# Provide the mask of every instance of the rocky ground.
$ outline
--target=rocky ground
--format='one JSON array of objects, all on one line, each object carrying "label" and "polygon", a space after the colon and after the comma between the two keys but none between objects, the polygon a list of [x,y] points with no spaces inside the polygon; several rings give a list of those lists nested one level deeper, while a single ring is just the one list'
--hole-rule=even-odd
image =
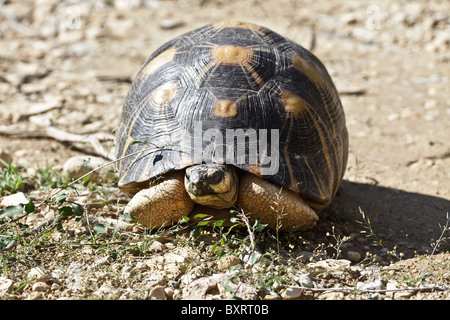
[{"label": "rocky ground", "polygon": [[[450,5],[448,1],[230,1],[188,0],[182,1],[136,0],[60,1],[52,0],[6,1],[0,2],[0,151],[4,159],[13,163],[0,174],[0,209],[32,199],[36,206],[34,214],[3,219],[0,231],[0,296],[4,299],[223,299],[235,297],[246,299],[450,299],[449,213],[450,209],[450,66]],[[123,101],[134,76],[149,54],[169,39],[202,25],[224,19],[249,21],[266,26],[298,42],[315,53],[326,65],[341,95],[350,136],[350,157],[344,182],[334,203],[321,217],[319,225],[308,233],[278,234],[265,230],[248,232],[241,220],[232,227],[212,227],[189,223],[150,233],[130,224],[117,225],[126,197],[120,193],[104,171],[97,180],[60,191],[59,195],[73,191],[68,197],[37,205],[66,182],[64,164],[72,156],[111,158],[114,131]],[[54,217],[64,215],[65,219],[55,224]],[[110,220],[93,221],[97,217]]]}]

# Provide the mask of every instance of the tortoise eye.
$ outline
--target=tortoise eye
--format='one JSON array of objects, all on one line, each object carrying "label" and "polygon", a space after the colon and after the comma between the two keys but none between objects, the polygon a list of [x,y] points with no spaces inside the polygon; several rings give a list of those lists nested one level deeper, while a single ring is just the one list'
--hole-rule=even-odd
[{"label": "tortoise eye", "polygon": [[218,171],[216,171],[209,175],[207,180],[209,184],[216,184],[220,182],[222,180],[223,176],[222,172]]}]

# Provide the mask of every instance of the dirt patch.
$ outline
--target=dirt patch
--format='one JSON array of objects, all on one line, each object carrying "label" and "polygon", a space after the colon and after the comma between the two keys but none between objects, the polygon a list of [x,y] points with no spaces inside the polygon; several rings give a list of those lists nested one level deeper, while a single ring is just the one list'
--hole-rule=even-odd
[{"label": "dirt patch", "polygon": [[[344,182],[332,207],[324,213],[317,228],[305,234],[283,236],[282,249],[294,254],[299,262],[306,252],[313,252],[321,248],[333,256],[329,245],[341,243],[341,258],[349,259],[348,251],[361,255],[360,261],[370,261],[387,268],[381,274],[402,270],[437,286],[449,285],[448,252],[448,231],[444,230],[450,210],[450,115],[449,16],[450,6],[448,1],[415,2],[361,1],[357,3],[320,1],[306,2],[283,0],[274,5],[273,1],[85,1],[64,2],[44,0],[24,4],[20,1],[2,1],[0,17],[0,147],[12,155],[14,163],[29,170],[26,175],[32,176],[35,169],[50,166],[59,172],[64,162],[73,155],[99,155],[92,140],[63,139],[48,127],[85,137],[96,135],[104,150],[100,155],[105,156],[113,147],[112,137],[122,105],[133,78],[149,54],[169,39],[205,24],[221,20],[242,20],[264,25],[312,50],[325,64],[341,94],[350,137],[350,157]],[[88,296],[75,294],[84,286],[92,286],[89,292],[109,292],[106,287],[132,286],[131,281],[118,284],[103,274],[103,280],[94,285],[80,282],[80,288],[65,289],[61,281],[56,291],[26,290],[14,296],[19,299],[28,298],[31,291],[38,298],[56,298],[66,295],[84,299]],[[167,244],[167,251],[176,254],[173,273],[194,269],[201,275],[202,258],[214,262],[214,256],[205,258],[198,250],[195,260]],[[336,276],[312,277],[316,284],[326,283],[329,287],[344,283],[355,286],[370,276],[355,275],[348,266],[345,280]],[[107,253],[83,247],[71,265],[61,260],[61,268],[88,268],[95,256]],[[182,297],[182,289],[168,282],[180,280],[176,277],[151,283],[166,288],[164,297]],[[57,270],[45,261],[56,255],[63,260],[67,254],[42,247],[41,265]],[[440,290],[420,290],[405,298],[446,298]],[[312,290],[295,298],[324,298],[324,293]],[[121,292],[107,297],[149,298]],[[343,299],[350,297],[344,292],[329,294],[328,298]],[[136,261],[130,258],[130,274],[144,266],[136,266]],[[227,288],[213,286],[216,294],[226,296]],[[204,274],[212,274],[217,266],[204,267]],[[240,293],[251,299],[268,295]],[[114,197],[109,189],[103,199]]]}]

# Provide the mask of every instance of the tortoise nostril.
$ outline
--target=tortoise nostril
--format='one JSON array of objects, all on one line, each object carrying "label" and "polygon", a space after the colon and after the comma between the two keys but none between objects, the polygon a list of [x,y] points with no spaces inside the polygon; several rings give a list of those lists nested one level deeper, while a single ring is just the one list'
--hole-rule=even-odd
[{"label": "tortoise nostril", "polygon": [[203,184],[201,182],[197,182],[195,183],[189,183],[188,188],[191,193],[196,196],[200,196],[204,194],[205,193],[205,189]]}]

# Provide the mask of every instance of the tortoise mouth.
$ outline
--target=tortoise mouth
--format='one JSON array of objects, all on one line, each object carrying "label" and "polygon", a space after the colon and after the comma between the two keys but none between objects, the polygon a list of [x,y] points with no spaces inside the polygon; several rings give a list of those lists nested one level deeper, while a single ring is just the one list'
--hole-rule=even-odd
[{"label": "tortoise mouth", "polygon": [[238,180],[236,170],[232,166],[216,164],[202,164],[187,168],[185,172],[185,187],[186,191],[194,202],[214,208],[227,208],[232,206],[237,200],[238,188]]},{"label": "tortoise mouth", "polygon": [[193,195],[197,197],[212,195],[216,194],[216,193],[212,188],[207,185],[202,184],[200,185],[196,183],[190,183],[185,187],[188,189],[188,193]]}]

